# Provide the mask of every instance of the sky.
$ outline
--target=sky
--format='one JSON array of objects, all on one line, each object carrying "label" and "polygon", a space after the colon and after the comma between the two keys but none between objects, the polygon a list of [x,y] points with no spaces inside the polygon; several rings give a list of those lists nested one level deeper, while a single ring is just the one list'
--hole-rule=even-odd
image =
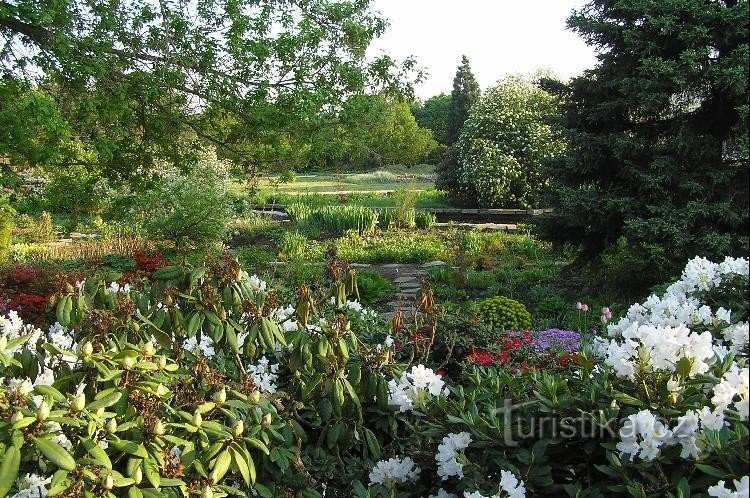
[{"label": "sky", "polygon": [[390,25],[384,35],[372,43],[368,53],[375,55],[382,51],[398,59],[414,56],[420,66],[429,73],[425,81],[415,87],[416,96],[424,99],[442,92],[450,94],[453,79],[463,54],[467,55],[473,72],[483,90],[505,75],[514,73],[529,74],[540,68],[551,69],[559,78],[568,79],[595,65],[595,53],[574,33],[566,29],[565,20],[573,9],[583,5],[586,0],[372,0],[371,7],[389,20]]}]

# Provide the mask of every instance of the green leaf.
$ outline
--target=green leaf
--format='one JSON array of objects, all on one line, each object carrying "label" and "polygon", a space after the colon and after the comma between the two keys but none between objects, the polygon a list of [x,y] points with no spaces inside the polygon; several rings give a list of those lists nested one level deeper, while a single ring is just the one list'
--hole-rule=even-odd
[{"label": "green leaf", "polygon": [[230,446],[229,450],[231,454],[233,463],[234,465],[242,476],[244,481],[248,486],[251,484],[250,475],[247,462],[243,456],[235,448]]},{"label": "green leaf", "polygon": [[217,483],[221,480],[228,470],[231,463],[231,456],[229,452],[225,450],[219,454],[217,458],[213,461],[213,468],[210,475],[211,480],[215,483]]},{"label": "green leaf", "polygon": [[34,390],[40,394],[44,396],[48,396],[58,402],[62,402],[65,401],[65,397],[60,391],[55,388],[51,386],[43,385],[34,386]]},{"label": "green leaf", "polygon": [[151,483],[154,488],[159,489],[161,482],[161,477],[159,471],[159,466],[157,461],[153,457],[149,455],[147,458],[143,459],[143,466],[144,474],[147,480]]},{"label": "green leaf", "polygon": [[148,453],[143,445],[130,441],[122,440],[109,441],[110,448],[111,447],[117,451],[120,451],[143,459],[150,458]]},{"label": "green leaf", "polygon": [[113,405],[119,401],[123,394],[118,390],[99,399],[93,401],[87,405],[87,409],[92,412],[97,410],[100,408],[106,408]]},{"label": "green leaf", "polygon": [[20,454],[20,450],[15,446],[9,446],[5,451],[2,462],[0,465],[0,498],[4,498],[14,484],[19,472],[21,455]]},{"label": "green leaf", "polygon": [[726,479],[728,474],[727,472],[723,470],[713,466],[705,464],[696,463],[695,466],[697,469],[710,476],[719,478]]},{"label": "green leaf", "polygon": [[42,454],[59,468],[70,471],[75,470],[76,466],[76,462],[70,454],[57,443],[49,439],[37,438],[32,437],[33,440],[36,446]]},{"label": "green leaf", "polygon": [[110,459],[106,452],[97,444],[91,440],[86,438],[80,438],[81,443],[86,450],[99,465],[111,470],[112,468],[112,464]]}]

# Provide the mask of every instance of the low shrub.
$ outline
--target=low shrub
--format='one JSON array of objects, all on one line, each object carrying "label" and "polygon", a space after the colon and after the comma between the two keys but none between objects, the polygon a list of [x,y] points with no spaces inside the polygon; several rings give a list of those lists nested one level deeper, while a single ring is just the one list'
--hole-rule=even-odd
[{"label": "low shrub", "polygon": [[347,182],[357,184],[382,184],[399,183],[399,177],[392,172],[384,170],[377,170],[372,172],[348,175],[346,178]]},{"label": "low shrub", "polygon": [[393,286],[389,280],[381,276],[378,272],[366,271],[358,271],[356,275],[358,288],[359,292],[360,300],[364,305],[372,307],[378,304],[390,295],[393,290]]},{"label": "low shrub", "polygon": [[498,296],[482,300],[477,306],[477,315],[483,325],[484,324],[494,330],[505,331],[518,331],[529,330],[531,327],[531,315],[523,304],[515,300],[506,297]]},{"label": "low shrub", "polygon": [[78,215],[99,212],[106,207],[107,201],[110,197],[106,182],[97,170],[81,165],[70,165],[63,167],[57,168],[51,173],[48,181],[45,186],[45,195],[50,211],[56,213],[60,212],[71,213]]},{"label": "low shrub", "polygon": [[415,214],[415,220],[414,218],[416,228],[420,229],[425,230],[432,228],[437,221],[435,215],[429,212],[425,211],[417,211]]},{"label": "low shrub", "polygon": [[353,235],[346,236],[336,241],[336,247],[341,258],[352,262],[369,263],[423,263],[438,260],[445,260],[448,256],[445,244],[437,235],[428,233],[418,233],[393,230],[380,234],[364,237]]}]

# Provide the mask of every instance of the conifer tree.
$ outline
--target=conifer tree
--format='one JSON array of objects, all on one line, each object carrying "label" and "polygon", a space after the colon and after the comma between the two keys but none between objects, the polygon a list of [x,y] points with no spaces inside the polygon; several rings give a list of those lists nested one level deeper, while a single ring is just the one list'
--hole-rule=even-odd
[{"label": "conifer tree", "polygon": [[716,258],[748,252],[748,14],[748,1],[674,0],[592,0],[569,18],[568,25],[598,50],[598,65],[572,81],[566,94],[569,104],[564,121],[570,140],[568,156],[552,164],[554,215],[542,225],[543,235],[559,242],[581,244],[587,261],[599,261],[610,276],[619,264],[620,274],[633,276],[642,289],[676,272],[694,255]]},{"label": "conifer tree", "polygon": [[470,107],[479,99],[480,93],[480,88],[470,68],[468,58],[464,55],[453,82],[453,89],[451,95],[451,103],[449,108],[447,129],[446,136],[446,143],[451,144],[456,142],[464,123],[468,117]]}]

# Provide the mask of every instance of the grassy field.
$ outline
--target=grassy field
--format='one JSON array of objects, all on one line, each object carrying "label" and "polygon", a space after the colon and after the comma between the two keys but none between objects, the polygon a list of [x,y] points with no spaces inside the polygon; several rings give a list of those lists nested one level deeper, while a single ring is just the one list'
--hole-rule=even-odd
[{"label": "grassy field", "polygon": [[[371,207],[391,207],[395,204],[389,193],[398,190],[412,190],[420,192],[417,202],[417,208],[435,208],[448,206],[444,196],[434,188],[435,167],[431,165],[420,165],[409,167],[395,165],[369,172],[338,173],[334,172],[309,172],[298,174],[293,182],[284,182],[281,175],[268,175],[261,179],[260,190],[254,202],[261,204],[268,203],[288,204],[301,201],[307,204],[320,206],[340,204],[338,193],[345,192],[347,204]],[[235,180],[229,184],[229,189],[236,197],[245,197],[247,193],[246,186],[241,182]]]},{"label": "grassy field", "polygon": [[[407,167],[395,165],[369,172],[346,173],[328,172],[315,172],[298,174],[294,182],[283,182],[280,175],[270,175],[263,178],[260,184],[261,190],[289,194],[299,194],[337,192],[379,192],[407,188],[415,190],[429,190],[434,188],[435,167],[431,165],[422,165]],[[231,190],[235,191],[243,189],[243,184],[233,182],[230,186]]]}]

